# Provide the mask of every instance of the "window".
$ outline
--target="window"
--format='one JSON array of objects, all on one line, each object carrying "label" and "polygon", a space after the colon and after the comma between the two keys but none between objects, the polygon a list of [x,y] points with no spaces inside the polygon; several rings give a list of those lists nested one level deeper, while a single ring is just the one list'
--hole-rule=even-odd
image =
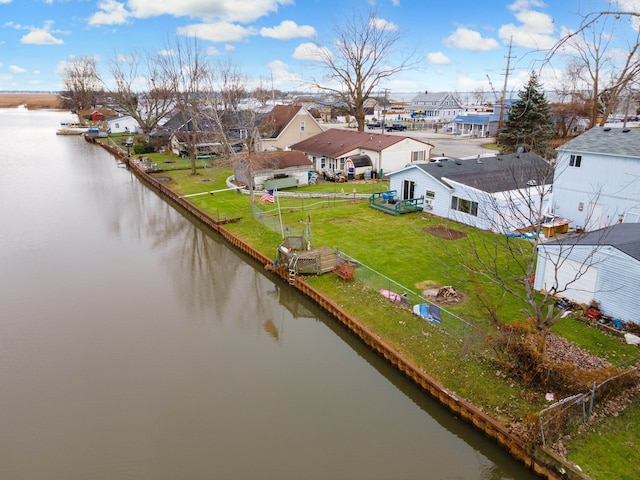
[{"label": "window", "polygon": [[436,192],[427,190],[425,196],[425,198],[433,200],[434,198],[435,200],[435,193]]},{"label": "window", "polygon": [[569,164],[571,167],[575,167],[579,168],[581,166],[581,162],[582,156],[580,155],[570,155],[570,160]]},{"label": "window", "polygon": [[415,151],[411,152],[411,160],[412,162],[421,161],[425,160],[425,151],[423,150],[421,151]]},{"label": "window", "polygon": [[478,203],[473,201],[460,198],[453,196],[451,203],[451,209],[455,210],[475,216],[479,215],[478,214]]},{"label": "window", "polygon": [[305,121],[300,121],[300,131],[303,132],[305,131]]},{"label": "window", "polygon": [[409,199],[413,199],[414,198],[415,186],[415,182],[407,180],[403,180],[403,190],[402,199],[404,200]]}]

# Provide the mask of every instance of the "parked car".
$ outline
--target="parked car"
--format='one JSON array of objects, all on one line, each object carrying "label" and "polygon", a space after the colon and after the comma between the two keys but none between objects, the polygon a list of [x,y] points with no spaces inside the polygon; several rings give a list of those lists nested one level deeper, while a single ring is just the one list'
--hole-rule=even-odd
[{"label": "parked car", "polygon": [[381,128],[382,126],[381,122],[369,122],[367,125],[368,128],[370,129]]},{"label": "parked car", "polygon": [[393,124],[388,125],[384,128],[388,131],[403,131],[407,130],[407,126],[402,124],[397,123],[393,123]]}]

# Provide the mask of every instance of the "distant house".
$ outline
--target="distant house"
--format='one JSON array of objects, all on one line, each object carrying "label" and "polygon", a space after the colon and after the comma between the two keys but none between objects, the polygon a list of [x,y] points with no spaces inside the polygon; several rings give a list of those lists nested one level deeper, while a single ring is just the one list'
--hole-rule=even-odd
[{"label": "distant house", "polygon": [[141,133],[142,131],[138,122],[138,121],[129,115],[111,118],[106,121],[107,127],[108,132],[113,134],[118,133]]},{"label": "distant house", "polygon": [[536,221],[532,216],[530,202],[534,204],[540,203],[540,192],[543,187],[545,192],[542,196],[543,211],[548,209],[549,197],[548,191],[553,175],[553,168],[546,160],[533,153],[525,153],[479,158],[475,160],[452,160],[437,162],[420,162],[408,165],[404,168],[389,174],[391,190],[398,192],[399,199],[424,198],[424,211],[482,229],[505,233],[529,227]]},{"label": "distant house", "polygon": [[250,156],[242,155],[233,163],[235,182],[249,186],[253,183],[254,190],[279,188],[286,188],[307,185],[309,178],[309,172],[312,168],[312,164],[303,153],[295,151],[279,151],[273,152],[252,153]]},{"label": "distant house", "polygon": [[212,134],[203,132],[194,134],[185,132],[172,132],[169,138],[170,148],[173,154],[184,157],[189,156],[189,146],[191,145],[195,150],[196,156],[201,155],[219,155],[224,153],[225,147],[222,142],[217,141],[217,137]]},{"label": "distant house", "polygon": [[592,231],[584,235],[571,236],[560,240],[551,241],[540,244],[538,248],[538,259],[534,284],[535,289],[554,293],[578,303],[589,305],[592,301],[597,303],[602,313],[622,321],[640,323],[640,295],[638,295],[638,278],[640,278],[640,223],[629,224],[623,223]]},{"label": "distant house", "polygon": [[640,222],[640,129],[636,128],[597,127],[592,128],[558,148],[554,184],[553,213],[574,220],[574,226],[589,231],[620,222],[631,223]]},{"label": "distant house", "polygon": [[291,144],[299,142],[324,131],[317,120],[303,107],[299,105],[276,105],[262,120],[257,127],[256,146],[256,151],[266,151],[285,150],[289,148]]},{"label": "distant house", "polygon": [[[497,136],[500,126],[500,121],[505,122],[508,117],[509,110],[513,100],[507,100],[501,103],[496,103],[492,113],[458,115],[452,120],[452,131],[453,135],[478,137]],[[501,119],[501,111],[504,112]]]},{"label": "distant house", "polygon": [[291,145],[291,149],[303,152],[312,161],[314,168],[317,172],[345,172],[345,161],[352,156],[365,155],[369,157],[373,166],[373,172],[379,175],[402,168],[407,164],[413,161],[423,161],[429,158],[433,145],[423,141],[404,136],[364,132],[335,128],[331,128],[304,141]]},{"label": "distant house", "polygon": [[413,118],[418,118],[423,117],[426,121],[442,122],[446,123],[452,121],[455,117],[464,113],[465,109],[461,102],[453,93],[447,92],[425,92],[412,98],[409,107]]}]

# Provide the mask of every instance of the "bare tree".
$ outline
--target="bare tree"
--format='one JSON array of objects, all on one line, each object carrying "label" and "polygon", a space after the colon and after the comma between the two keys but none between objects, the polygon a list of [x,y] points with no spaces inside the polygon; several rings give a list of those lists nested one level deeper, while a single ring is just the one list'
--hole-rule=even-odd
[{"label": "bare tree", "polygon": [[344,103],[343,114],[355,117],[358,131],[365,131],[365,103],[371,96],[373,92],[378,90],[382,82],[389,79],[400,72],[413,68],[415,64],[412,59],[413,53],[406,55],[401,54],[397,60],[394,55],[401,39],[399,32],[377,18],[374,11],[370,11],[366,16],[357,11],[342,23],[336,24],[334,29],[335,37],[332,48],[324,46],[319,49],[320,60],[316,63],[325,70],[324,81],[314,80],[310,82],[313,87],[332,94]]},{"label": "bare tree", "polygon": [[[547,60],[558,54],[574,51],[578,60],[583,65],[582,74],[585,86],[590,92],[590,127],[599,123],[603,126],[613,111],[622,92],[637,80],[640,70],[640,30],[637,25],[640,18],[640,12],[608,10],[584,15],[581,23],[577,30],[562,37],[547,54]],[[626,52],[622,53],[620,49],[615,49],[612,42],[614,38],[619,38],[624,35],[625,29],[621,24],[622,19],[636,24],[625,31],[632,32],[626,43]]]},{"label": "bare tree", "polygon": [[110,70],[116,87],[111,89],[110,93],[116,103],[137,121],[144,133],[150,133],[167,114],[171,112],[175,104],[176,95],[174,79],[164,75],[161,67],[163,63],[158,61],[159,53],[132,53],[127,56],[116,55],[112,61]]},{"label": "bare tree", "polygon": [[213,141],[214,132],[211,125],[203,114],[205,109],[210,103],[208,99],[213,93],[210,89],[211,66],[207,61],[203,50],[195,37],[168,42],[164,50],[165,54],[158,57],[158,66],[169,90],[176,92],[175,109],[181,117],[182,125],[176,134],[180,136],[185,145],[187,154],[190,159],[192,176],[197,174],[198,145]]},{"label": "bare tree", "polygon": [[[545,358],[546,339],[554,324],[560,319],[563,312],[553,307],[558,298],[580,280],[594,263],[596,249],[584,259],[577,272],[561,281],[559,273],[564,266],[568,255],[576,245],[575,238],[562,246],[562,253],[551,266],[554,280],[546,285],[543,292],[535,291],[534,284],[539,251],[547,239],[543,236],[544,227],[553,225],[557,220],[549,213],[552,209],[552,184],[556,173],[553,164],[532,153],[502,155],[496,160],[504,166],[500,168],[501,174],[492,171],[492,181],[506,186],[504,191],[493,193],[483,193],[479,187],[469,190],[469,203],[476,205],[470,207],[470,214],[476,216],[484,227],[501,235],[500,241],[485,241],[483,236],[468,235],[467,240],[460,245],[457,254],[461,263],[468,271],[479,297],[479,307],[483,315],[492,319],[502,328],[501,316],[497,311],[499,304],[486,302],[486,289],[494,289],[519,303],[523,314],[530,321],[540,357]],[[491,159],[482,159],[488,172],[492,169]],[[527,232],[526,237],[520,237],[523,232]]]},{"label": "bare tree", "polygon": [[96,96],[101,90],[101,78],[97,69],[97,63],[95,57],[89,56],[83,56],[67,63],[64,69],[62,78],[66,91],[66,102],[71,108],[71,110],[78,113],[95,105]]}]

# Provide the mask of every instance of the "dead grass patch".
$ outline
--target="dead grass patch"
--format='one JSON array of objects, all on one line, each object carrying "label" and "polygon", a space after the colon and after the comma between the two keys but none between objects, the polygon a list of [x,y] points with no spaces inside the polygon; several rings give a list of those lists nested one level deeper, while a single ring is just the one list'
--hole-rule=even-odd
[{"label": "dead grass patch", "polygon": [[447,240],[456,240],[464,238],[468,235],[464,232],[442,225],[437,225],[424,228],[424,231],[439,238]]}]

